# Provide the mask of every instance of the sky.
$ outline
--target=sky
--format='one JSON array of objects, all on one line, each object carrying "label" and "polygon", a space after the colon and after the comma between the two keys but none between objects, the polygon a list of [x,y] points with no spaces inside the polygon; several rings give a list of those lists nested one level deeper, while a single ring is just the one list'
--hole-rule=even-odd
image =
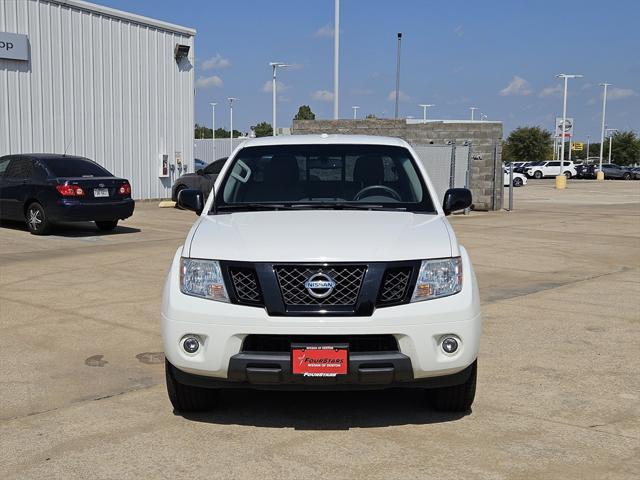
[{"label": "sky", "polygon": [[[607,127],[640,132],[640,2],[634,0],[497,1],[425,0],[342,0],[340,19],[340,118],[353,118],[352,105],[359,105],[358,116],[394,117],[397,32],[403,32],[401,57],[400,116],[422,118],[421,103],[436,104],[428,112],[433,119],[470,119],[470,106],[476,106],[476,120],[482,112],[491,120],[503,120],[505,135],[518,126],[540,126],[553,131],[555,117],[562,114],[562,83],[554,76],[559,73],[582,74],[584,78],[569,81],[568,116],[574,118],[576,140],[599,141],[602,109],[602,82],[610,83],[607,107]],[[271,61],[283,61],[295,66],[278,72],[278,126],[289,126],[300,105],[308,104],[319,119],[332,118],[334,0],[179,0],[93,0],[97,3],[196,29],[195,46],[195,122],[211,127],[211,102],[217,102],[216,126],[229,127],[228,97],[240,98],[234,105],[234,127],[244,131],[261,121],[271,122]]]}]

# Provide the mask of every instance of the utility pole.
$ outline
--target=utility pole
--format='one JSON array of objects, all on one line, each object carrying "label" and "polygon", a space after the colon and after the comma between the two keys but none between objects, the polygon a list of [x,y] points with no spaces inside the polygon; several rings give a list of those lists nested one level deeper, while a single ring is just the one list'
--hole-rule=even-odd
[{"label": "utility pole", "polygon": [[340,25],[340,0],[335,0],[334,11],[335,11],[334,30],[334,84],[333,113],[334,120],[339,120],[339,47]]},{"label": "utility pole", "polygon": [[397,36],[397,53],[396,78],[395,101],[395,119],[398,119],[399,111],[399,104],[400,82],[400,63],[401,47],[402,33],[398,31]]},{"label": "utility pole", "polygon": [[230,106],[230,151],[229,156],[233,151],[233,102],[240,99],[234,97],[229,97],[228,99]]},{"label": "utility pole", "polygon": [[606,102],[607,96],[607,87],[612,84],[606,83],[600,83],[600,86],[604,86],[603,93],[602,115],[601,126],[601,138],[599,160],[599,170],[596,177],[598,181],[604,180],[604,175],[602,171],[603,154],[605,131]]},{"label": "utility pole", "polygon": [[215,133],[215,107],[218,103],[209,103],[212,107],[212,140],[213,146],[212,144],[213,150],[213,159],[215,162],[216,158],[216,154]]}]

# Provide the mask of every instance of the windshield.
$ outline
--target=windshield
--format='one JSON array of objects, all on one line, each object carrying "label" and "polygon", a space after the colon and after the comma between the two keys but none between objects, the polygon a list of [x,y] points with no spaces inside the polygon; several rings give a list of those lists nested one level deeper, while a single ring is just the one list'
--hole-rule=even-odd
[{"label": "windshield", "polygon": [[221,211],[230,210],[270,208],[322,208],[387,209],[435,213],[434,207],[425,184],[410,153],[406,148],[390,146],[333,144],[335,145],[277,145],[244,148],[234,157],[232,167],[227,171],[216,196],[216,209]]},{"label": "windshield", "polygon": [[47,158],[44,163],[49,171],[56,177],[109,177],[113,175],[93,161],[84,158],[76,157],[58,157],[54,158]]}]

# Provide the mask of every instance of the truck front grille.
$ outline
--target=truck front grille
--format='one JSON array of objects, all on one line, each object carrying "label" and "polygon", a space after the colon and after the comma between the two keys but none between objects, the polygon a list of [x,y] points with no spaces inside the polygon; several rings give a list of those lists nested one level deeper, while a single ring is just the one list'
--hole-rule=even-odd
[{"label": "truck front grille", "polygon": [[255,270],[247,268],[230,267],[229,272],[235,293],[236,299],[241,303],[256,305],[262,304],[262,295]]},{"label": "truck front grille", "polygon": [[405,299],[410,281],[413,268],[409,266],[403,266],[405,267],[390,268],[386,270],[381,287],[379,297],[378,303],[382,305],[387,305],[401,302]]},{"label": "truck front grille", "polygon": [[[288,306],[305,306],[309,305],[324,306],[352,306],[356,304],[364,276],[367,270],[365,265],[281,265],[274,267],[284,304]],[[324,298],[317,298],[311,295],[305,285],[308,279],[319,272],[335,280],[335,286],[329,295]]]}]

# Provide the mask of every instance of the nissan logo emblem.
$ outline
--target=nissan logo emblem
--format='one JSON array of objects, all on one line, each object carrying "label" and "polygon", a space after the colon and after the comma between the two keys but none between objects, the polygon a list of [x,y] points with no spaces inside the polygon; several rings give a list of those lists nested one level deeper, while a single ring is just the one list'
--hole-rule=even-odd
[{"label": "nissan logo emblem", "polygon": [[308,293],[313,297],[319,299],[324,299],[331,295],[337,283],[329,276],[321,272],[318,272],[309,277],[305,282],[304,285]]}]

